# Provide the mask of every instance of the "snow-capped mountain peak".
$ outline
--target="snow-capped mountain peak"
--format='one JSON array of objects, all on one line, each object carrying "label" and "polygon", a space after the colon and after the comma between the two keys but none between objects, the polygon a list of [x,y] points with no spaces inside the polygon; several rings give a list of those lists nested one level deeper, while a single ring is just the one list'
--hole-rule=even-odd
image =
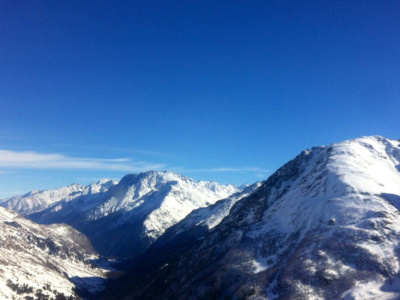
[{"label": "snow-capped mountain peak", "polygon": [[101,192],[105,192],[111,187],[119,183],[117,181],[105,178],[106,179],[101,179],[101,180],[95,183],[90,184],[84,188],[83,195],[94,194],[100,193]]},{"label": "snow-capped mountain peak", "polygon": [[238,191],[238,189],[233,185],[223,185],[213,182],[201,181],[197,182],[192,179],[170,171],[165,171],[161,172],[155,171],[150,171],[137,174],[130,174],[123,177],[119,184],[121,188],[127,188],[127,191],[123,198],[113,198],[111,202],[116,203],[109,208],[113,211],[121,209],[129,210],[142,204],[143,197],[150,196],[155,192],[164,193],[172,192],[177,197],[182,186],[187,194],[186,201],[192,202],[197,200],[201,202],[193,205],[200,207],[207,205],[207,203],[212,203],[219,199],[224,198]]}]

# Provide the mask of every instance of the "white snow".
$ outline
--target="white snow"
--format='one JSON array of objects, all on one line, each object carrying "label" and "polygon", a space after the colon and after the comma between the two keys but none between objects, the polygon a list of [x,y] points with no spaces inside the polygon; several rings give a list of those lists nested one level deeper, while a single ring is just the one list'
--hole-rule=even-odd
[{"label": "white snow", "polygon": [[[375,263],[395,276],[400,270],[398,250],[400,246],[400,169],[400,141],[386,139],[378,136],[361,138],[303,152],[303,162],[299,167],[299,174],[282,183],[280,187],[272,190],[268,202],[268,208],[264,213],[262,221],[246,235],[254,241],[255,256],[252,262],[256,274],[268,269],[268,256],[264,257],[260,254],[267,250],[262,248],[261,240],[267,240],[276,235],[281,237],[278,241],[278,249],[275,253],[279,256],[282,251],[293,249],[302,242],[305,237],[315,236],[314,242],[309,244],[310,253],[318,252],[320,241],[339,237],[334,235],[339,230],[346,230],[354,240],[342,241],[344,245],[349,243],[373,257]],[[384,283],[385,278],[376,278],[359,282],[343,295],[344,299],[389,299],[400,298],[400,287]],[[329,254],[320,252],[318,260],[324,257],[324,277],[332,279],[359,271],[356,266],[337,260]],[[295,281],[294,286],[301,295],[302,291],[310,297],[305,299],[318,299],[320,293],[311,285],[307,285],[300,281]],[[311,276],[321,266],[314,256],[311,260],[304,260],[302,265]],[[293,241],[292,233],[299,233]]]},{"label": "white snow", "polygon": [[[78,184],[72,184],[66,187],[61,187],[57,189],[39,191],[41,190],[36,190],[24,195],[16,196],[0,200],[0,206],[2,206],[13,210],[24,216],[41,211],[60,201],[70,201],[83,195],[95,194],[107,191],[108,188],[118,183],[117,182],[109,179],[103,179],[98,182],[85,186]],[[55,211],[60,208],[56,207]]]}]

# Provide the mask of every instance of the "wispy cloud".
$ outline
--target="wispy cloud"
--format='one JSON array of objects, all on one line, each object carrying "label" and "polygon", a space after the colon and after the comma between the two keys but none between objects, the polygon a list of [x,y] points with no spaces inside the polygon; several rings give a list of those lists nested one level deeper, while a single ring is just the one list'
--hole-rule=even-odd
[{"label": "wispy cloud", "polygon": [[45,169],[71,169],[94,170],[108,170],[132,172],[140,172],[150,170],[158,170],[164,168],[165,164],[150,163],[145,161],[134,161],[129,158],[117,158],[113,159],[95,158],[86,158],[70,157],[62,154],[52,153],[53,154],[40,153],[31,151],[21,152],[6,150],[0,150],[0,168],[22,168]]},{"label": "wispy cloud", "polygon": [[0,175],[6,174],[10,174],[15,172],[9,171],[1,171],[0,169]]},{"label": "wispy cloud", "polygon": [[57,143],[53,145],[57,147],[76,149],[94,149],[98,150],[100,149],[106,151],[112,151],[130,153],[137,155],[147,156],[162,157],[170,158],[172,157],[176,157],[175,155],[168,153],[154,151],[148,150],[144,150],[132,148],[120,147],[114,147],[97,145],[95,146],[81,145],[69,144],[61,143]]},{"label": "wispy cloud", "polygon": [[264,178],[267,176],[265,174],[261,173],[257,173],[254,175],[258,178]]},{"label": "wispy cloud", "polygon": [[[106,178],[102,177],[78,177],[74,179],[77,180],[75,181],[83,184],[86,183],[90,183],[97,182]],[[121,179],[119,178],[107,178],[118,182]]]}]

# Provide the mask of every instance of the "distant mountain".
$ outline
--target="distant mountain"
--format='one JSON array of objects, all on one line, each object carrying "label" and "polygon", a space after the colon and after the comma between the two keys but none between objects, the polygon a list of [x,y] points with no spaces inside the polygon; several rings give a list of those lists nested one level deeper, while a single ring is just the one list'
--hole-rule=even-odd
[{"label": "distant mountain", "polygon": [[[244,190],[236,193],[209,206],[194,210],[182,220],[169,228],[141,255],[132,259],[122,261],[115,267],[125,270],[130,270],[123,280],[129,287],[136,276],[138,276],[138,272],[132,270],[139,270],[139,273],[145,275],[151,270],[153,266],[158,264],[166,259],[171,259],[171,257],[177,257],[197,243],[213,228],[219,224],[225,216],[229,214],[230,210],[236,202],[248,196],[260,187],[261,181],[249,186],[247,184]],[[100,299],[104,297],[108,299],[113,299],[120,293],[111,288],[111,293],[106,292],[102,295],[96,295],[96,299]],[[120,280],[115,284],[120,287]],[[118,286],[114,289],[118,290]]]},{"label": "distant mountain", "polygon": [[124,257],[134,257],[141,253],[159,237],[163,234],[166,229],[175,224],[187,216],[192,210],[210,205],[239,191],[234,185],[221,185],[215,182],[197,181],[168,171],[162,172],[150,171],[144,173],[127,175],[117,184],[110,187],[105,191],[93,194],[80,195],[72,199],[66,198],[57,201],[49,200],[53,203],[41,211],[31,213],[25,210],[26,216],[32,220],[41,224],[64,223],[71,225],[88,236],[96,250],[105,255]]},{"label": "distant mountain", "polygon": [[100,181],[86,186],[78,184],[74,184],[56,189],[50,190],[38,190],[30,192],[24,195],[16,196],[0,200],[0,206],[2,206],[13,210],[24,216],[41,211],[62,200],[67,202],[83,195],[89,195],[107,191],[107,189],[116,184],[118,182],[108,179],[103,179]]},{"label": "distant mountain", "polygon": [[362,138],[304,151],[277,171],[250,195],[236,202],[226,217],[191,247],[176,258],[173,252],[155,265],[149,264],[132,271],[108,288],[124,295],[124,291],[131,290],[129,299],[400,299],[400,141],[375,136]]},{"label": "distant mountain", "polygon": [[86,237],[71,227],[63,224],[45,225],[38,225],[24,218],[13,211],[0,207],[0,299],[80,299],[76,291],[81,290],[92,292],[97,292],[103,288],[106,272],[93,265],[91,261],[99,258]]}]

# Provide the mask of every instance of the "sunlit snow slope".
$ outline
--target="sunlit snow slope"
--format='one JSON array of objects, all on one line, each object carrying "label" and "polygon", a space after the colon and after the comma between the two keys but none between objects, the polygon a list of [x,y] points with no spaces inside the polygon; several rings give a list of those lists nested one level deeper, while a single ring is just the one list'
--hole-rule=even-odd
[{"label": "sunlit snow slope", "polygon": [[50,190],[38,190],[30,192],[24,195],[16,196],[0,200],[0,206],[2,206],[13,210],[24,216],[41,211],[61,200],[70,201],[80,196],[85,195],[96,194],[100,192],[105,192],[110,187],[118,183],[117,182],[109,179],[103,179],[100,181],[86,186],[78,184],[72,184],[66,187]]},{"label": "sunlit snow slope", "polygon": [[231,210],[229,215],[195,246],[176,261],[172,260],[150,275],[153,280],[149,284],[139,280],[130,298],[156,297],[175,299],[195,299],[199,298],[222,299],[226,297],[256,299],[400,299],[400,141],[375,136],[361,138],[324,147],[317,147],[303,152],[297,157],[282,167],[267,180],[251,195],[237,202]]}]

